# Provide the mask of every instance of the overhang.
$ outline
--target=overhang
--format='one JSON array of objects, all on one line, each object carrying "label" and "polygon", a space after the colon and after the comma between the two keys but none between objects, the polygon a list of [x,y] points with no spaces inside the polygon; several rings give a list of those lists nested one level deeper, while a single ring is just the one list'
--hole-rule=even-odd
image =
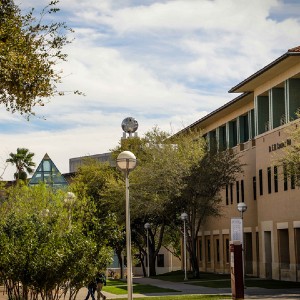
[{"label": "overhang", "polygon": [[229,93],[236,92],[236,93],[253,92],[256,87],[263,84],[267,82],[276,76],[279,75],[288,70],[296,64],[299,63],[300,51],[300,46],[293,48],[288,50],[287,52],[277,59],[263,68],[252,75],[240,83],[229,90]]}]

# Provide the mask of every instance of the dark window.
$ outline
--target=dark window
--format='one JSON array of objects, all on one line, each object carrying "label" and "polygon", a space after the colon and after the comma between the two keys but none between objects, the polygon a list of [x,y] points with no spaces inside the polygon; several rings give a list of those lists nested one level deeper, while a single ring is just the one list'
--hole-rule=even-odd
[{"label": "dark window", "polygon": [[229,194],[228,196],[229,192],[228,189],[228,185],[226,185],[226,205],[229,205]]},{"label": "dark window", "polygon": [[226,258],[226,263],[229,263],[229,240],[230,239],[226,238],[225,244],[226,250],[225,248]]},{"label": "dark window", "polygon": [[284,180],[284,191],[287,191],[288,189],[288,181],[287,168],[285,164],[283,166]]},{"label": "dark window", "polygon": [[220,246],[219,239],[216,239],[216,250],[217,262],[220,262]]},{"label": "dark window", "polygon": [[256,176],[254,176],[253,179],[253,194],[254,200],[257,200],[257,195],[256,180]]},{"label": "dark window", "polygon": [[230,201],[232,205],[233,203],[233,183],[231,183],[230,186]]},{"label": "dark window", "polygon": [[241,180],[241,201],[244,202],[244,180]]},{"label": "dark window", "polygon": [[236,191],[237,203],[239,203],[239,181],[236,181]]},{"label": "dark window", "polygon": [[211,262],[211,248],[210,239],[207,239],[207,262]]},{"label": "dark window", "polygon": [[295,175],[293,171],[292,170],[291,179],[291,189],[295,189]]},{"label": "dark window", "polygon": [[202,240],[200,237],[199,242],[199,260],[201,263],[202,259]]},{"label": "dark window", "polygon": [[274,191],[277,192],[278,192],[278,171],[277,166],[274,166]]},{"label": "dark window", "polygon": [[260,169],[259,172],[259,187],[260,195],[263,195],[263,178],[262,169]]},{"label": "dark window", "polygon": [[268,193],[270,194],[272,192],[271,181],[271,167],[269,167],[267,168],[268,182]]},{"label": "dark window", "polygon": [[157,267],[164,267],[164,254],[158,254],[157,259]]}]

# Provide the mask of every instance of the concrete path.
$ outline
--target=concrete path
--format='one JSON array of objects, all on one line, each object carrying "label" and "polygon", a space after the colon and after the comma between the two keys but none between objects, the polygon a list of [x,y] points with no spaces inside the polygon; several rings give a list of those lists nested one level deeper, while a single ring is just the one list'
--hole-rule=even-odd
[{"label": "concrete path", "polygon": [[[132,298],[147,297],[155,296],[176,295],[182,295],[181,299],[185,299],[184,295],[193,294],[212,294],[231,295],[231,289],[227,288],[220,288],[220,289],[204,287],[193,285],[188,282],[172,282],[155,279],[147,278],[133,278],[133,283],[146,284],[164,288],[168,288],[177,291],[175,292],[162,293],[140,294],[134,294]],[[252,299],[275,300],[300,300],[300,289],[276,290],[252,287],[245,290],[245,299]],[[107,299],[127,299],[127,295],[117,295],[103,292],[107,297]],[[76,300],[84,300],[87,294],[87,288],[82,288],[78,293]],[[2,292],[0,295],[0,300],[7,300],[7,296]],[[1,293],[1,287],[0,290]]]}]

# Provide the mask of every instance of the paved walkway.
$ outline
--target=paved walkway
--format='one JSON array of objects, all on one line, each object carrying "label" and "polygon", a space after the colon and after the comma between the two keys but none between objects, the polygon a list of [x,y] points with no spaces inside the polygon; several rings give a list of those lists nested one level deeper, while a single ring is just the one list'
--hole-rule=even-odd
[{"label": "paved walkway", "polygon": [[[134,294],[132,298],[145,297],[157,296],[170,295],[181,295],[183,296],[189,294],[208,294],[231,295],[231,288],[222,288],[218,289],[199,286],[194,285],[183,282],[172,282],[149,278],[133,278],[133,283],[147,284],[159,287],[172,289],[178,292],[159,293],[143,294]],[[278,289],[274,290],[268,289],[251,287],[245,290],[245,299],[249,299],[280,300],[293,300],[300,299],[300,289],[292,289],[284,290]],[[108,299],[119,299],[123,298],[127,299],[127,295],[116,295],[104,292]],[[87,290],[83,289],[78,293],[77,300],[84,300]]]},{"label": "paved walkway", "polygon": [[[220,289],[204,287],[194,285],[183,282],[172,282],[149,278],[133,278],[133,283],[147,284],[159,287],[172,289],[178,292],[159,293],[143,294],[134,294],[132,298],[145,297],[157,296],[172,295],[182,295],[184,300],[184,295],[191,294],[210,294],[231,295],[231,288],[220,288]],[[284,290],[278,289],[274,290],[268,289],[251,287],[245,290],[245,299],[252,299],[275,300],[293,300],[300,299],[300,289],[290,289]],[[127,299],[127,295],[117,295],[104,292],[108,299]],[[78,293],[76,300],[84,300],[87,294],[87,288],[82,288]],[[0,300],[7,300],[7,296],[1,292],[0,296]]]}]

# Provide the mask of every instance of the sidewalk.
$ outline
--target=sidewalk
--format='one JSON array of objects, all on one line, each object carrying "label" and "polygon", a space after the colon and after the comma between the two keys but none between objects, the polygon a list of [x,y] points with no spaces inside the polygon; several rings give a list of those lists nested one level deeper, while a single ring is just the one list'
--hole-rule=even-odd
[{"label": "sidewalk", "polygon": [[[172,282],[149,278],[142,278],[133,278],[133,282],[141,284],[147,284],[159,287],[172,289],[178,292],[159,293],[143,294],[134,294],[132,298],[147,297],[155,296],[178,295],[182,295],[184,300],[184,295],[193,294],[212,294],[231,295],[231,288],[220,288],[220,289],[204,287],[194,285],[183,282]],[[245,299],[253,299],[276,300],[293,300],[300,299],[300,289],[289,289],[285,290],[279,289],[268,289],[251,287],[245,290]],[[107,299],[127,299],[127,295],[117,295],[103,292],[107,297]],[[87,294],[87,288],[82,288],[78,293],[76,299],[79,300],[84,300]],[[2,294],[2,289],[1,287],[0,300],[7,300],[7,296]]]}]

